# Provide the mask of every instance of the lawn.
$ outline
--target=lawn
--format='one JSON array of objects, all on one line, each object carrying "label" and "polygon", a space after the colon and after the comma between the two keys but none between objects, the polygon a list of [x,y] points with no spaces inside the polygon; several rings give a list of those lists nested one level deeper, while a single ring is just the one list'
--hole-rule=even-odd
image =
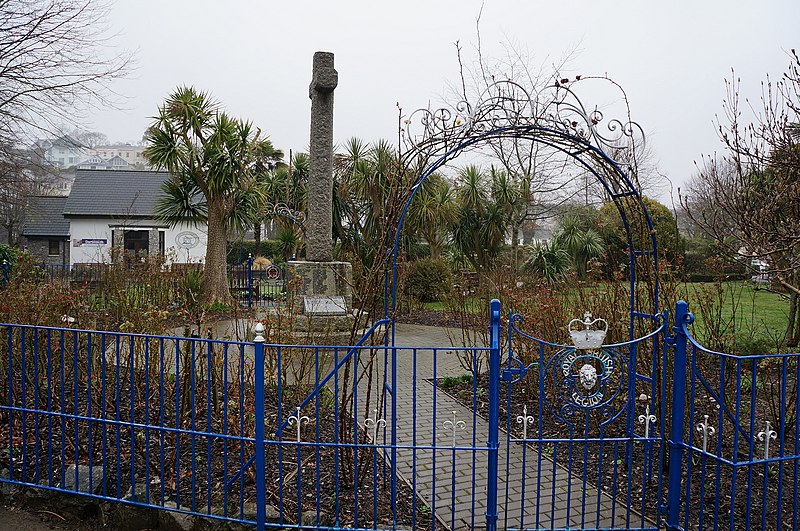
[{"label": "lawn", "polygon": [[[693,326],[693,332],[699,340],[703,341],[715,335],[731,335],[735,332],[737,337],[746,338],[751,342],[755,341],[761,345],[752,345],[753,348],[768,348],[776,344],[785,332],[789,308],[788,296],[776,293],[746,281],[731,281],[720,283],[686,283],[678,286],[677,296],[689,302],[689,309],[695,314],[696,320]],[[478,314],[486,312],[486,303],[478,296],[471,296],[464,300],[465,307],[472,313]],[[449,310],[452,306],[444,301],[424,303],[424,310],[439,311]],[[662,300],[662,304],[673,304]]]},{"label": "lawn", "polygon": [[700,283],[684,284],[680,294],[689,304],[689,308],[696,316],[694,331],[700,339],[710,333],[712,328],[727,329],[728,333],[736,332],[737,336],[759,337],[768,344],[775,343],[777,339],[782,338],[786,330],[789,308],[789,301],[786,295],[773,292],[744,281],[733,281],[720,284],[710,283]]}]

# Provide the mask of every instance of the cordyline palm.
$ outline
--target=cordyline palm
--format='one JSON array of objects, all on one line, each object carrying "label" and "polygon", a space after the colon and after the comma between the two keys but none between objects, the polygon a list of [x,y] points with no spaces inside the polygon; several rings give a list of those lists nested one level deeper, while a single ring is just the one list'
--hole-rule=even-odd
[{"label": "cordyline palm", "polygon": [[248,122],[232,118],[219,110],[219,105],[206,94],[189,87],[181,87],[171,94],[159,109],[159,114],[145,134],[149,147],[144,152],[150,164],[156,168],[168,171],[171,176],[163,186],[164,197],[157,204],[157,216],[174,225],[182,221],[189,221],[198,224],[207,224],[208,241],[200,303],[209,304],[217,301],[227,304],[233,302],[228,285],[226,268],[227,236],[228,229],[243,230],[255,222],[264,199],[261,183],[257,177],[270,163],[279,159],[283,155]]},{"label": "cordyline palm", "polygon": [[359,139],[354,138],[346,141],[344,153],[336,156],[335,164],[333,209],[334,239],[341,248],[357,257],[365,266],[370,267],[378,253],[383,253],[388,244],[388,235],[396,222],[395,217],[398,206],[396,198],[402,176],[398,169],[397,157],[394,149],[387,141],[379,141],[369,146]]},{"label": "cordyline palm", "polygon": [[556,284],[565,281],[571,265],[571,259],[567,251],[559,247],[556,241],[548,243],[538,244],[533,247],[530,255],[523,264],[523,269],[529,271],[549,284]]},{"label": "cordyline palm", "polygon": [[492,169],[487,176],[478,166],[469,165],[459,172],[455,194],[458,211],[451,230],[452,241],[457,251],[465,257],[476,270],[488,268],[492,259],[499,253],[504,243],[516,198],[516,194],[504,172]]},{"label": "cordyline palm", "polygon": [[559,228],[554,239],[554,243],[568,252],[572,259],[577,274],[580,279],[586,279],[588,261],[602,255],[606,248],[604,240],[595,230],[588,227],[585,222],[575,215],[568,215],[562,218]]},{"label": "cordyline palm", "polygon": [[[281,163],[260,176],[263,187],[263,191],[267,202],[273,206],[281,204],[296,212],[305,212],[307,207],[307,186],[309,170],[309,159],[306,153],[297,153],[292,156],[289,165]],[[275,215],[274,219],[280,229],[278,236],[278,241],[288,241],[290,232],[294,239],[292,249],[283,254],[293,255],[302,242],[302,232],[301,228],[294,219]]]},{"label": "cordyline palm", "polygon": [[438,175],[432,175],[422,183],[411,205],[408,220],[409,232],[421,235],[429,245],[432,258],[439,258],[446,239],[447,230],[456,220],[458,212],[454,199],[453,190],[448,182]]}]

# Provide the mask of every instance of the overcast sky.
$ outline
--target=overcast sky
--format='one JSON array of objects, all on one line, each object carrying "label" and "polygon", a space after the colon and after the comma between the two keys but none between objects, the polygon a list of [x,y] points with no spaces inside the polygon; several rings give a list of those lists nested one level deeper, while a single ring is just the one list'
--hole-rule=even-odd
[{"label": "overcast sky", "polygon": [[[460,77],[454,42],[460,41],[467,61],[476,59],[476,21],[482,4],[479,0],[444,1],[298,1],[280,2],[233,0],[114,0],[109,21],[119,47],[137,50],[137,70],[113,87],[126,98],[123,110],[103,111],[87,119],[89,128],[103,132],[113,141],[138,142],[161,101],[178,85],[192,85],[213,94],[231,114],[254,121],[282,150],[305,150],[308,144],[310,105],[308,94],[313,53],[318,50],[333,51],[340,81],[335,93],[335,142],[355,136],[370,140],[397,138],[397,102],[406,110],[438,104]],[[484,56],[500,56],[508,44],[531,57],[534,64],[550,64],[573,51],[566,74],[607,75],[626,88],[633,119],[643,125],[660,170],[678,186],[693,174],[695,159],[720,148],[714,123],[725,95],[724,81],[734,67],[746,93],[758,99],[761,81],[767,73],[777,77],[789,63],[788,50],[800,47],[800,1],[681,0],[677,1],[582,1],[486,0],[479,25]],[[668,202],[668,192],[658,194]]]}]

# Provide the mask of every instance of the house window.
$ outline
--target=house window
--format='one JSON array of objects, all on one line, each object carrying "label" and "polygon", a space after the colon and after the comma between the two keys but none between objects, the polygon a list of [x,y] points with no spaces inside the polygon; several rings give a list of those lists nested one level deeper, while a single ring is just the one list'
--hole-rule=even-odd
[{"label": "house window", "polygon": [[48,256],[56,256],[60,255],[60,241],[57,239],[48,239]]}]

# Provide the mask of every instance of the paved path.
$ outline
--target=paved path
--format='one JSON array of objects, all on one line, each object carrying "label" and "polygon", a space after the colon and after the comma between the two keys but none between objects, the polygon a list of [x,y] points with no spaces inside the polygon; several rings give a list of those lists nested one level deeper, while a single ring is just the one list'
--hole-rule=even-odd
[{"label": "paved path", "polygon": [[[489,423],[434,387],[433,378],[456,377],[467,373],[455,351],[446,349],[431,351],[429,347],[451,345],[451,338],[460,337],[460,331],[427,326],[398,324],[395,345],[426,348],[397,350],[397,403],[398,471],[414,486],[417,492],[435,511],[440,520],[452,529],[484,528],[485,522],[488,455],[485,449]],[[624,527],[625,508],[617,501],[612,513],[613,499],[589,485],[584,486],[579,472],[570,477],[567,470],[518,443],[511,443],[507,452],[506,436],[501,432],[498,483],[499,516],[497,529],[544,529],[598,527]],[[456,450],[452,449],[454,431],[445,429],[444,422],[455,416],[457,422],[464,421],[464,430],[456,429]],[[510,472],[506,481],[507,465]]]}]

